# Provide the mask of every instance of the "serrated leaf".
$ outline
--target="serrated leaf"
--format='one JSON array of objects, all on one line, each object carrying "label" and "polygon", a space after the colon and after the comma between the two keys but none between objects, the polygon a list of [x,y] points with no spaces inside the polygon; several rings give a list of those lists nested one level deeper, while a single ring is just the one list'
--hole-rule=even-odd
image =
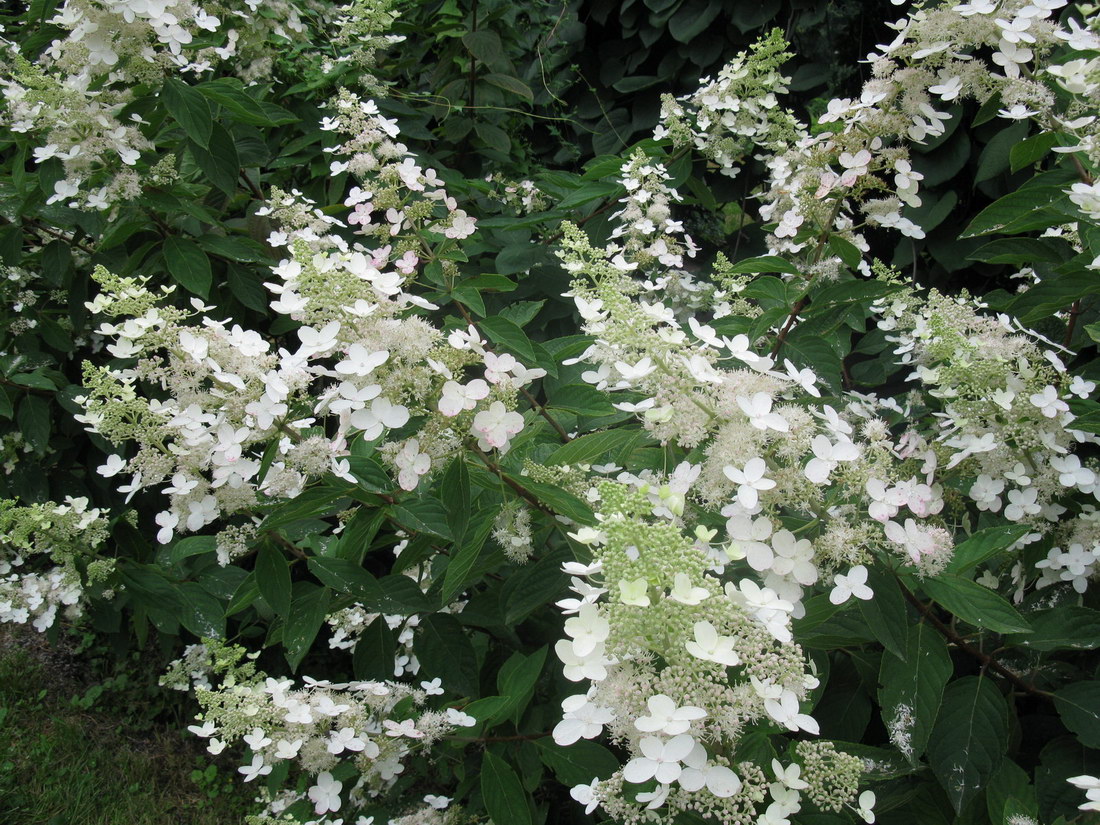
[{"label": "serrated leaf", "polygon": [[292,583],[287,559],[271,543],[265,543],[257,553],[255,569],[255,578],[260,593],[278,615],[286,617],[290,609],[292,597]]},{"label": "serrated leaf", "polygon": [[1100,748],[1100,681],[1078,681],[1054,692],[1054,703],[1063,722],[1069,730],[1073,732],[1084,745],[1091,748]]},{"label": "serrated leaf", "polygon": [[230,134],[216,121],[212,126],[208,149],[196,145],[192,146],[192,153],[197,163],[211,183],[227,195],[232,196],[237,191],[240,163],[235,142]]},{"label": "serrated leaf", "polygon": [[942,706],[928,745],[928,758],[933,771],[956,811],[960,813],[984,786],[999,767],[1007,749],[1009,732],[1008,710],[1004,698],[988,678],[969,676],[951,683],[944,692]]},{"label": "serrated leaf", "polygon": [[976,216],[959,237],[967,238],[999,232],[1006,234],[1014,234],[1053,225],[1060,217],[1063,223],[1066,217],[1045,208],[1064,197],[1064,187],[1060,184],[1046,184],[1022,188],[1006,195],[991,204]]},{"label": "serrated leaf", "polygon": [[444,689],[459,695],[474,697],[478,695],[478,661],[471,642],[455,618],[447,614],[434,614],[424,617],[418,628],[414,647],[423,672],[429,678],[440,677]]},{"label": "serrated leaf", "polygon": [[213,121],[209,105],[205,97],[196,89],[175,78],[168,78],[162,89],[161,98],[169,113],[183,129],[189,138],[204,149],[208,149],[213,126]]},{"label": "serrated leaf", "polygon": [[731,267],[730,272],[737,274],[760,274],[781,273],[793,275],[800,274],[798,268],[787,259],[777,256],[762,256],[745,259],[736,263]]},{"label": "serrated leaf", "polygon": [[974,582],[952,574],[943,574],[934,578],[928,578],[921,585],[931,598],[960,619],[975,626],[1001,633],[1030,632],[1030,625],[1005,599],[993,591]]},{"label": "serrated leaf", "polygon": [[518,719],[530,698],[543,668],[548,648],[544,646],[530,655],[524,655],[518,652],[513,654],[501,667],[496,680],[498,693],[507,700],[492,716],[493,720],[501,720],[511,717]]},{"label": "serrated leaf", "polygon": [[530,87],[525,83],[513,76],[494,72],[483,75],[480,79],[497,87],[523,98],[529,102],[533,102],[534,96]]},{"label": "serrated leaf", "polygon": [[907,653],[909,617],[905,601],[894,577],[883,573],[876,568],[869,566],[867,583],[875,595],[871,600],[858,600],[859,608],[868,626],[885,649],[898,658],[905,660]]},{"label": "serrated leaf", "polygon": [[163,243],[163,253],[168,270],[174,280],[189,291],[203,298],[207,298],[212,284],[212,273],[208,256],[197,244],[190,240],[171,236]]},{"label": "serrated leaf", "polygon": [[587,384],[569,384],[557,388],[547,402],[547,407],[565,410],[579,415],[592,416],[601,416],[615,414],[615,410],[606,394]]},{"label": "serrated leaf", "polygon": [[358,561],[332,557],[315,557],[308,560],[308,566],[313,575],[319,580],[336,591],[351,595],[357,600],[368,606],[374,607],[380,605],[386,595],[378,579],[362,567]]},{"label": "serrated leaf", "polygon": [[531,815],[527,800],[527,796],[516,774],[505,761],[490,751],[486,751],[482,759],[480,782],[484,804],[494,825],[532,825]]},{"label": "serrated leaf", "polygon": [[384,616],[378,615],[361,633],[353,651],[352,664],[356,679],[382,681],[393,678],[396,643],[394,635]]},{"label": "serrated leaf", "polygon": [[19,404],[16,416],[16,423],[25,442],[39,455],[44,454],[49,444],[51,425],[50,404],[45,398],[34,395],[26,395]]},{"label": "serrated leaf", "polygon": [[575,439],[557,449],[547,458],[546,463],[552,465],[583,463],[591,463],[609,452],[613,452],[618,456],[628,454],[645,435],[641,430],[626,428],[619,428],[585,435]]},{"label": "serrated leaf", "polygon": [[893,741],[914,765],[925,749],[939,710],[941,696],[953,670],[946,644],[938,633],[927,623],[922,622],[908,627],[905,660],[886,655],[881,660],[879,701],[884,725],[888,731],[898,731]]},{"label": "serrated leaf", "polygon": [[483,320],[480,324],[481,328],[494,343],[505,347],[524,360],[527,365],[533,364],[536,360],[535,351],[529,338],[520,327],[513,322],[500,316],[495,316]]},{"label": "serrated leaf", "polygon": [[467,586],[471,572],[479,558],[495,520],[495,513],[488,510],[481,510],[471,521],[469,528],[464,531],[462,540],[456,545],[444,576],[441,598],[444,603],[448,603]]},{"label": "serrated leaf", "polygon": [[1016,644],[1040,651],[1067,650],[1091,650],[1100,647],[1100,611],[1074,605],[1065,605],[1028,614],[1028,620],[1032,629],[1032,633],[1006,636],[1003,641],[1007,644]]},{"label": "serrated leaf", "polygon": [[946,568],[949,572],[958,574],[965,573],[1009,547],[1030,530],[1028,525],[1009,524],[988,528],[975,532],[956,546],[954,553]]},{"label": "serrated leaf", "polygon": [[570,746],[559,746],[550,736],[534,740],[544,765],[550,768],[561,783],[566,786],[591,783],[593,778],[605,779],[613,774],[620,766],[618,758],[605,747],[595,742],[583,739]]},{"label": "serrated leaf", "polygon": [[502,68],[505,61],[503,49],[499,35],[495,32],[490,30],[480,30],[482,31],[467,32],[462,37],[462,42],[473,56],[479,61],[493,68]]},{"label": "serrated leaf", "polygon": [[283,629],[282,641],[287,661],[292,671],[296,671],[298,666],[309,651],[327,614],[330,592],[327,588],[317,587],[300,581],[295,588],[296,592],[291,604]]}]

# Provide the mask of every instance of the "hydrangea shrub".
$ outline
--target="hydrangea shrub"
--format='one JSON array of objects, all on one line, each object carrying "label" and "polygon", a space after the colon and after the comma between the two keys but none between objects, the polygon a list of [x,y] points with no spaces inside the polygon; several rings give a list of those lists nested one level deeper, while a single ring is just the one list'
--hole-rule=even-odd
[{"label": "hydrangea shrub", "polygon": [[[1099,35],[1094,6],[1058,0],[907,3],[867,61],[863,86],[803,113],[791,95],[793,53],[774,30],[684,96],[651,95],[661,114],[652,136],[573,169],[519,168],[508,151],[515,137],[486,120],[466,131],[428,130],[417,111],[440,104],[394,68],[425,32],[399,34],[402,8],[385,3],[36,2],[5,19],[1,118],[7,179],[0,253],[8,285],[0,412],[7,420],[0,619],[55,634],[72,622],[173,651],[160,684],[194,694],[195,734],[213,755],[233,756],[258,798],[252,825],[596,822],[770,825],[932,821],[1016,825],[1081,821],[1100,806],[1100,607],[1100,487],[1096,296],[1100,291]],[[474,7],[447,5],[462,70],[521,100],[535,100]],[[975,184],[998,180],[1005,191],[948,187],[938,152],[957,131],[993,132],[976,161]],[[962,248],[987,287],[929,285],[920,263]],[[731,179],[744,183],[741,203],[723,200]]]}]

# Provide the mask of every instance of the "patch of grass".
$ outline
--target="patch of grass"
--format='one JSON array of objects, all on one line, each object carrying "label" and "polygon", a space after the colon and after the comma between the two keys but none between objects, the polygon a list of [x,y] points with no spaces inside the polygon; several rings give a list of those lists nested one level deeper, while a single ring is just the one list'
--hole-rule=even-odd
[{"label": "patch of grass", "polygon": [[24,646],[0,643],[0,822],[9,825],[238,825],[249,806],[235,784],[228,768],[217,769],[183,730],[169,730],[155,724],[136,733],[127,722],[140,713],[140,708],[120,707],[109,699],[88,710],[70,699],[74,692],[63,674],[55,673]]}]

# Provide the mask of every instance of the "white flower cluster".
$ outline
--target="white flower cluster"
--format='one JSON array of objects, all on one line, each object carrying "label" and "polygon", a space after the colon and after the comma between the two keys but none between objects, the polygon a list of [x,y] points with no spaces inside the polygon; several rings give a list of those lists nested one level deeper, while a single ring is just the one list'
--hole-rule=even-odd
[{"label": "white flower cluster", "polygon": [[787,93],[790,79],[780,74],[779,67],[791,57],[780,30],[773,30],[768,36],[755,43],[748,53],[742,52],[720,70],[715,78],[701,78],[698,91],[679,100],[667,95],[662,100],[661,121],[654,133],[655,139],[670,137],[677,146],[690,145],[716,164],[721,173],[733,177],[739,172],[741,163],[745,157],[761,149],[775,150],[787,144],[800,128],[795,118],[779,106],[778,96]]},{"label": "white flower cluster", "polygon": [[[16,45],[0,38],[3,99],[0,124],[16,133],[34,135],[40,142],[31,155],[36,166],[55,158],[63,164],[64,175],[54,183],[47,204],[59,203],[76,209],[101,211],[140,194],[144,174],[161,174],[148,159],[140,160],[153,146],[141,129],[150,125],[139,113],[121,114],[135,100],[134,88],[158,84],[165,78],[183,73],[201,76],[224,64],[233,67],[247,82],[269,76],[277,42],[307,40],[307,32],[296,5],[286,0],[265,0],[263,14],[258,13],[259,0],[219,3],[212,7],[185,0],[66,0],[48,22],[63,33],[47,46],[33,65],[21,56]],[[312,11],[323,20],[332,14],[319,6]],[[215,7],[220,17],[207,11]]]},{"label": "white flower cluster", "polygon": [[[359,681],[340,684],[304,677],[299,685],[292,680],[271,678],[248,663],[241,665],[243,650],[210,642],[191,651],[186,662],[173,663],[168,670],[197,675],[196,695],[204,710],[187,730],[208,741],[207,750],[214,755],[241,743],[248,747],[247,762],[238,769],[246,783],[270,774],[276,766],[287,762],[312,777],[304,794],[286,790],[276,799],[272,814],[299,800],[307,798],[318,816],[361,808],[395,785],[410,758],[421,758],[436,742],[457,729],[476,724],[474,718],[452,707],[434,709],[425,706],[429,696],[443,694],[437,679],[420,690],[398,682]],[[215,673],[224,674],[214,687],[209,686]]]},{"label": "white flower cluster", "polygon": [[[474,325],[445,337],[417,312],[436,307],[405,288],[418,272],[420,239],[425,234],[447,245],[446,229],[428,216],[434,201],[420,196],[435,174],[411,164],[402,146],[360,142],[350,163],[383,182],[377,196],[405,199],[392,209],[394,223],[379,226],[389,243],[373,249],[334,233],[342,225],[299,194],[274,193],[265,213],[280,225],[268,243],[288,247],[289,256],[273,268],[272,308],[300,323],[292,348],[279,347],[256,331],[203,315],[211,309],[195,299],[190,312],[168,306],[139,279],[117,277],[99,267],[94,276],[104,289],[88,306],[91,311],[117,319],[100,327],[109,353],[129,366],[85,369],[84,424],[116,444],[135,443],[137,453],[128,459],[114,454],[99,470],[106,477],[129,473],[126,494],[162,484],[169,505],[156,517],[162,544],[236,513],[250,520],[262,502],[297,497],[308,483],[329,473],[355,484],[349,443],[356,439],[361,457],[376,447],[403,489],[411,490],[464,439],[472,439],[480,449],[506,451],[525,421],[515,409],[519,389],[546,372],[526,367],[511,355],[492,352]],[[370,105],[343,94],[340,111],[366,135],[396,135],[395,127]],[[358,187],[349,199],[360,229],[370,237],[378,233]],[[164,399],[144,397],[142,384],[157,386]],[[482,367],[484,377],[464,379],[468,367]],[[458,209],[450,211],[448,227],[459,225]],[[428,194],[451,201],[441,187]],[[395,430],[404,435],[384,441]]]},{"label": "white flower cluster", "polygon": [[[0,532],[4,537],[4,551],[0,556],[0,622],[23,624],[29,623],[41,633],[53,626],[60,614],[70,621],[80,618],[84,607],[85,587],[101,581],[111,573],[114,564],[106,560],[94,560],[94,551],[107,539],[108,529],[107,520],[101,510],[89,507],[87,498],[69,498],[62,504],[50,503],[22,507],[9,500],[0,501]],[[35,556],[48,556],[53,566],[41,569],[34,562]]]},{"label": "white flower cluster", "polygon": [[[910,379],[925,391],[938,431],[922,435],[914,431],[903,438],[911,449],[922,444],[923,472],[945,485],[954,477],[972,480],[963,489],[978,511],[1000,513],[1008,521],[1029,526],[1018,547],[1052,534],[1058,543],[1037,566],[1043,572],[1038,587],[1066,581],[1082,594],[1089,579],[1100,572],[1100,523],[1095,508],[1100,499],[1100,464],[1077,453],[1078,445],[1099,443],[1095,434],[1075,428],[1069,401],[1091,397],[1097,387],[1093,382],[1068,374],[1056,346],[1024,330],[1005,315],[996,318],[981,314],[979,306],[967,298],[951,299],[934,292],[922,297],[907,293],[879,302],[880,323],[902,364],[913,369]],[[919,548],[921,537],[899,535],[894,539]],[[881,509],[890,503],[885,496],[875,517],[893,516]],[[924,509],[944,506],[938,495]],[[1081,496],[1092,503],[1076,503]]]},{"label": "white flower cluster", "polygon": [[[612,740],[628,750],[632,758],[611,778],[573,788],[572,795],[591,810],[600,805],[619,822],[659,822],[686,810],[701,811],[718,822],[743,823],[771,793],[770,815],[789,816],[802,808],[800,792],[811,787],[800,777],[800,765],[774,766],[778,782],[770,785],[752,763],[735,764],[729,759],[741,738],[757,723],[775,724],[792,731],[818,732],[817,722],[799,707],[819,681],[806,667],[800,648],[793,641],[789,622],[794,605],[749,579],[724,580],[714,573],[709,543],[716,533],[699,526],[692,538],[684,535],[667,487],[622,473],[617,481],[596,481],[589,496],[598,505],[597,528],[582,528],[572,537],[592,550],[592,563],[566,562],[577,598],[558,603],[566,613],[565,634],[555,647],[567,680],[590,682],[588,690],[569,697],[562,703],[563,717],[553,731],[555,741],[564,746],[608,732]],[[854,802],[857,776],[850,788],[810,791],[838,805]]]}]

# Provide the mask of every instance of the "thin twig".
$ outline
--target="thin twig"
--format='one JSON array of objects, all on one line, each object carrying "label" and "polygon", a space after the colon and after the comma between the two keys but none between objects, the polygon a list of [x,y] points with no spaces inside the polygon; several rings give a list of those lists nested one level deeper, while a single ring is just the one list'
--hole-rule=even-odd
[{"label": "thin twig", "polygon": [[952,628],[937,617],[931,607],[920,601],[898,577],[898,583],[905,598],[937,631],[958,648],[981,663],[983,667],[998,673],[1028,694],[1050,699],[1054,694],[1042,690],[1025,681],[991,656],[970,644]]}]

